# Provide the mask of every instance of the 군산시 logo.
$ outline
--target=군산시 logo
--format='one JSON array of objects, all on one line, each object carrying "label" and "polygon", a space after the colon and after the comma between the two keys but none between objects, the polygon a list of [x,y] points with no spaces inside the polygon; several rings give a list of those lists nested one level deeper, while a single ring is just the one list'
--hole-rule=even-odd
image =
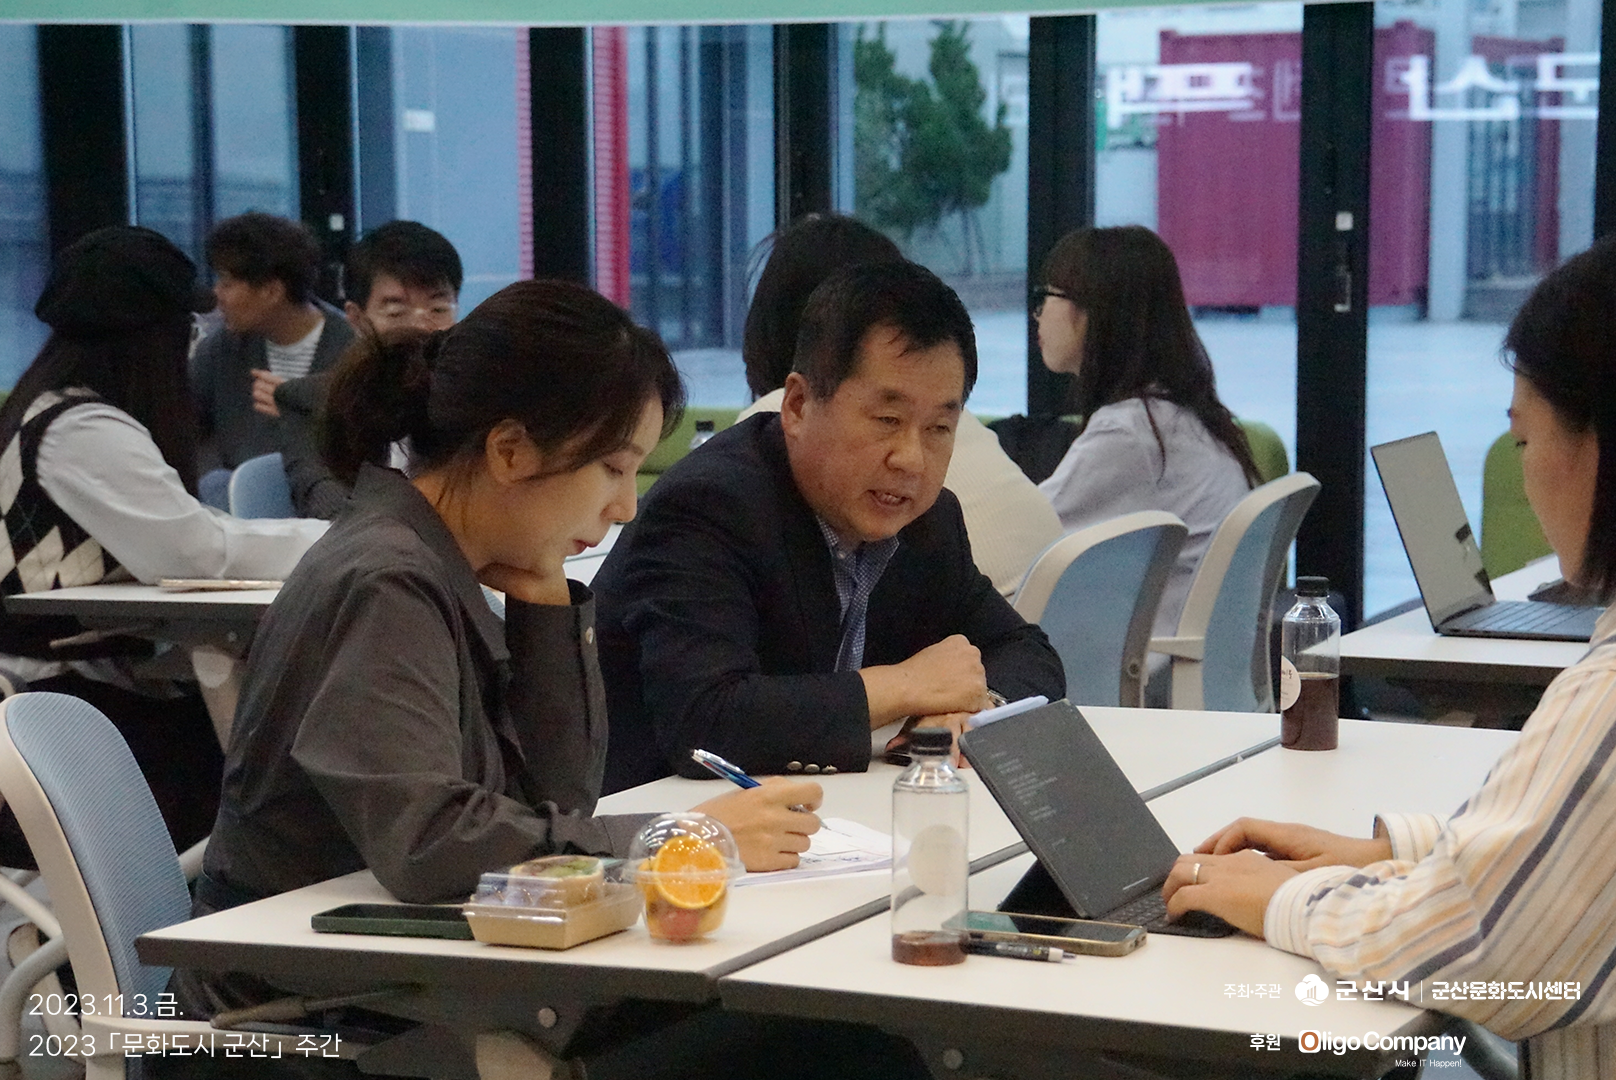
[{"label": "\uad70\uc0b0\uc2dc logo", "polygon": [[1321,1005],[1328,999],[1330,992],[1329,986],[1315,973],[1309,973],[1297,986],[1295,992],[1297,998],[1306,1005],[1313,1006]]}]

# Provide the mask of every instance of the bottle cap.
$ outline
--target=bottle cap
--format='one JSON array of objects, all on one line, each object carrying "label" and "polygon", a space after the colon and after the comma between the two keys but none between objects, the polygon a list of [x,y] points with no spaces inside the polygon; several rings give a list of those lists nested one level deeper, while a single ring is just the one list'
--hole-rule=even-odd
[{"label": "bottle cap", "polygon": [[1321,576],[1299,576],[1296,580],[1295,592],[1297,596],[1324,597],[1329,594],[1329,581],[1327,577]]},{"label": "bottle cap", "polygon": [[695,420],[695,430],[699,432],[715,432],[715,421],[708,419],[704,420]]},{"label": "bottle cap", "polygon": [[952,750],[953,738],[951,731],[945,728],[915,728],[910,733],[910,753],[947,754]]}]

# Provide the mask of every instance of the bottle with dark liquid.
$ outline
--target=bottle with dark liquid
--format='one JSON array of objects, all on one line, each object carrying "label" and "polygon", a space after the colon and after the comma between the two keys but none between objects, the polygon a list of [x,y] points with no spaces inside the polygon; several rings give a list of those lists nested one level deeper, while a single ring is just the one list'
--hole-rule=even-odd
[{"label": "bottle with dark liquid", "polygon": [[1299,750],[1332,750],[1338,747],[1339,721],[1340,619],[1327,603],[1328,579],[1321,577],[1298,577],[1296,587],[1297,602],[1283,618],[1281,640],[1280,705],[1282,716],[1281,746]]},{"label": "bottle with dark liquid", "polygon": [[911,732],[911,763],[893,784],[892,958],[899,963],[939,967],[965,961],[965,923],[969,869],[967,845],[969,798],[967,786],[951,765],[952,735],[946,728],[917,728]]}]

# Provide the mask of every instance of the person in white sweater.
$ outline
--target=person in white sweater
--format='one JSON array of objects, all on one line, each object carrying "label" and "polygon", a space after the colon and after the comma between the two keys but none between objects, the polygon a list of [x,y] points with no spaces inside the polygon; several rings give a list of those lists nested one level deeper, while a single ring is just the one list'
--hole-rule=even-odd
[{"label": "person in white sweater", "polygon": [[[0,508],[7,534],[0,596],[123,580],[154,582],[162,578],[284,578],[326,529],[325,521],[237,519],[205,506],[196,499],[198,430],[185,374],[193,313],[212,309],[212,295],[197,285],[194,264],[159,233],[140,227],[119,226],[93,232],[62,251],[34,311],[53,333],[0,408]],[[222,760],[214,728],[181,651],[118,635],[64,648],[61,642],[81,630],[73,621],[0,614],[0,664],[34,690],[67,693],[95,704],[119,728],[148,781],[178,847],[183,849],[209,833],[217,806]],[[30,866],[32,858],[8,810],[0,810],[0,866]]]},{"label": "person in white sweater", "polygon": [[[759,411],[779,412],[786,378],[791,371],[802,312],[812,291],[838,268],[859,263],[902,260],[902,253],[888,237],[849,216],[815,213],[798,220],[774,236],[768,259],[760,274],[744,330],[743,353],[748,384],[757,399],[739,415],[741,420]],[[975,565],[990,578],[999,594],[1012,599],[1033,561],[1062,534],[1060,522],[1032,483],[1003,450],[996,435],[967,409],[961,412],[945,486],[959,498]]]},{"label": "person in white sweater", "polygon": [[1140,226],[1077,229],[1057,242],[1046,261],[1034,304],[1043,361],[1051,371],[1074,375],[1070,411],[1087,418],[1082,430],[1052,474],[1039,485],[1068,533],[1139,510],[1167,510],[1184,521],[1190,532],[1165,590],[1152,631],[1157,636],[1173,636],[1196,571],[1219,523],[1259,480],[1244,434],[1217,395],[1212,365],[1187,310],[1177,264],[1169,248],[1156,234]]},{"label": "person in white sweater", "polygon": [[[1600,617],[1587,655],[1552,681],[1520,735],[1477,792],[1450,815],[1380,814],[1371,839],[1345,837],[1300,825],[1242,819],[1220,831],[1178,862],[1164,887],[1170,912],[1209,911],[1284,950],[1313,958],[1340,979],[1409,983],[1409,997],[1477,1022],[1509,1040],[1524,1040],[1522,1074],[1538,1080],[1616,1075],[1616,847],[1609,842],[1616,811],[1616,609]],[[1610,598],[1616,585],[1616,240],[1607,238],[1546,277],[1517,313],[1504,344],[1516,376],[1510,428],[1521,450],[1526,495],[1567,578]]]}]

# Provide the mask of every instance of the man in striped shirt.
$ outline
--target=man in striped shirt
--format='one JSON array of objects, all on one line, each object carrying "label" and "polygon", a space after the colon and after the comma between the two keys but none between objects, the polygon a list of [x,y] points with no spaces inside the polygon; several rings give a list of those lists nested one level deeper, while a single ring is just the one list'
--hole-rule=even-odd
[{"label": "man in striped shirt", "polygon": [[[1482,787],[1451,816],[1381,814],[1372,839],[1353,839],[1302,826],[1241,819],[1180,859],[1164,887],[1170,911],[1208,910],[1283,949],[1313,958],[1342,979],[1519,985],[1522,993],[1450,996],[1443,1008],[1511,1039],[1523,1040],[1530,1077],[1616,1077],[1616,858],[1616,654],[1616,610],[1607,610],[1598,622],[1589,653],[1551,683],[1515,745],[1502,757]],[[1516,377],[1510,427],[1521,449],[1526,493],[1567,578],[1610,595],[1616,582],[1616,240],[1607,240],[1569,261],[1540,284],[1515,318],[1505,342]]]}]

